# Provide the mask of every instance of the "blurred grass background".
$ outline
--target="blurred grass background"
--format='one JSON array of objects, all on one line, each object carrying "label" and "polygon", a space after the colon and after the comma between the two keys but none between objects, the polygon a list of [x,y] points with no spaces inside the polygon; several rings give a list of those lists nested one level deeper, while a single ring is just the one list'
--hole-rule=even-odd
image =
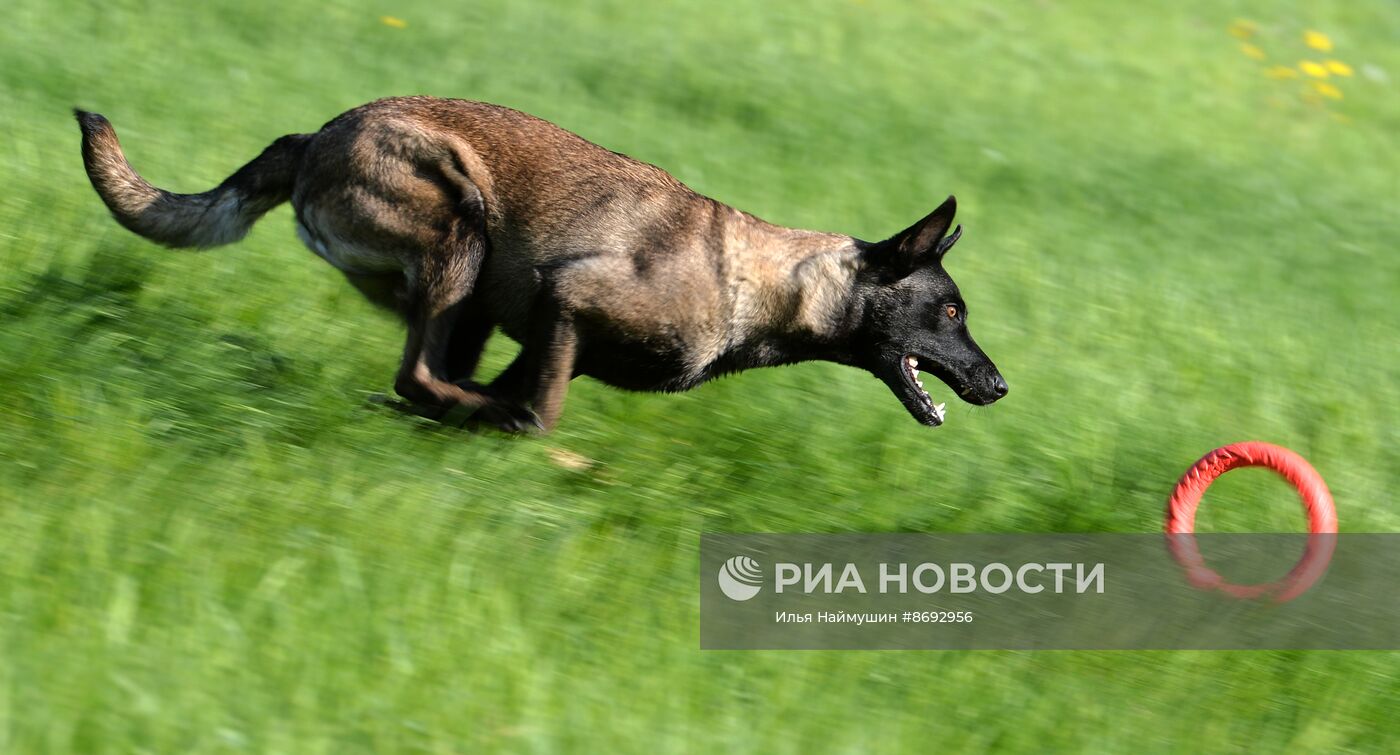
[{"label": "blurred grass background", "polygon": [[[1295,447],[1330,480],[1345,532],[1398,529],[1400,354],[1397,350],[1400,12],[1388,2],[958,3],[858,0],[822,3],[432,2],[176,2],[17,0],[0,32],[0,650],[0,751],[165,752],[573,751],[1228,750],[1394,750],[1400,659],[1389,653],[1063,653],[699,652],[696,571],[700,531],[1156,531],[1169,485],[1200,453],[1229,441],[1256,438]],[[443,430],[378,408],[367,399],[390,386],[402,333],[295,241],[285,206],[267,217],[242,245],[202,254],[167,253],[118,228],[87,185],[68,108],[78,104],[112,118],[138,171],[172,191],[208,189],[282,133],[312,131],[342,110],[382,96],[416,93],[487,100],[525,110],[670,171],[698,190],[776,222],[883,239],[956,192],[967,234],[948,261],[970,304],[972,330],[1013,386],[1009,398],[987,410],[952,404],[944,428],[921,429],[870,376],[827,364],[755,371],[678,396],[628,395],[579,379],[558,434],[532,441]],[[1201,513],[1202,530],[1293,531],[1303,524],[1290,491],[1266,474],[1238,473],[1214,487]],[[1309,78],[1271,79],[1269,67],[1331,57],[1353,72],[1329,79],[1344,97],[1320,97]],[[1227,29],[1242,17],[1266,60],[1251,59]],[[1307,28],[1330,35],[1331,53],[1304,46]],[[488,366],[503,366],[513,347],[498,338]]]}]

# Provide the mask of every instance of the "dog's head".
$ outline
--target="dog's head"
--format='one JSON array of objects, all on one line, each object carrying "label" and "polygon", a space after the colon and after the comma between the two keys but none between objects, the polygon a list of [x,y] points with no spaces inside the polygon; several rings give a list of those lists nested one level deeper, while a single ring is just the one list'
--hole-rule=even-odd
[{"label": "dog's head", "polygon": [[943,267],[943,257],[960,236],[961,226],[949,233],[956,208],[955,199],[950,196],[940,207],[907,230],[883,242],[862,245],[856,292],[861,309],[853,350],[858,364],[884,381],[916,420],[931,427],[942,424],[945,414],[943,402],[936,403],[923,388],[918,372],[932,373],[967,403],[989,405],[1007,394],[1009,388],[996,367],[971,337],[967,325],[967,307],[956,285]]}]

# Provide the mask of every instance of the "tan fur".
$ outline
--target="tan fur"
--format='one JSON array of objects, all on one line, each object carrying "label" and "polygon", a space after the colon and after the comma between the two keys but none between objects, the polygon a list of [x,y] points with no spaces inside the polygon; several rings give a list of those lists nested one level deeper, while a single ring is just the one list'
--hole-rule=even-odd
[{"label": "tan fur", "polygon": [[[236,240],[272,205],[291,198],[301,239],[377,302],[403,311],[410,333],[396,388],[416,403],[479,409],[486,420],[514,429],[525,419],[515,402],[532,403],[545,428],[557,421],[567,383],[577,370],[608,373],[608,361],[642,355],[669,366],[652,385],[624,386],[681,389],[702,381],[734,355],[772,338],[822,340],[846,318],[859,257],[851,237],[778,227],[695,193],[662,170],[600,147],[549,123],[510,109],[477,102],[410,97],[377,101],[338,116],[314,135],[286,137],[218,188],[198,195],[176,195],[154,188],[129,168],[110,126],[84,121],[86,162],[93,184],[118,220],[141,235],[174,246],[211,246]],[[471,382],[471,369],[493,322],[524,345],[520,359],[488,388]]]}]

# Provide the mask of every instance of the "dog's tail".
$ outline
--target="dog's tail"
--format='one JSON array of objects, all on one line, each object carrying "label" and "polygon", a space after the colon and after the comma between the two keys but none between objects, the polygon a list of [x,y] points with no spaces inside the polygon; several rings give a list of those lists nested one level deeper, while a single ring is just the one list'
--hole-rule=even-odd
[{"label": "dog's tail", "polygon": [[255,221],[272,208],[289,199],[304,153],[313,135],[297,134],[282,137],[214,189],[198,194],[175,194],[152,186],[133,170],[125,157],[111,123],[99,114],[74,110],[83,133],[82,150],[86,172],[100,197],[120,224],[143,237],[171,247],[212,247],[241,240]]}]

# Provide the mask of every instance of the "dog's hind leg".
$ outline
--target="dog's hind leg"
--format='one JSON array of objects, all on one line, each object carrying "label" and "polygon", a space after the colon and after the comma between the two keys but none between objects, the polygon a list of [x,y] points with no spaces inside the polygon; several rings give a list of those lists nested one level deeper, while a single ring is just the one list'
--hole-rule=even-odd
[{"label": "dog's hind leg", "polygon": [[[438,412],[439,419],[453,410],[476,410],[475,419],[492,423],[505,431],[518,432],[539,424],[534,414],[528,410],[497,398],[469,381],[452,382],[449,356],[454,330],[465,328],[479,334],[490,322],[465,321],[464,315],[472,312],[469,301],[485,250],[485,241],[479,234],[471,233],[456,239],[439,253],[423,255],[409,277],[408,300],[406,315],[408,333],[402,362],[395,384],[395,391],[406,400]],[[474,353],[457,355],[456,359],[474,362],[485,341],[484,335],[463,346]]]},{"label": "dog's hind leg", "polygon": [[[446,351],[446,376],[449,381],[459,384],[469,383],[479,362],[485,344],[494,326],[487,314],[465,307],[451,330]],[[399,315],[407,320],[412,313],[407,310],[407,292],[403,274],[371,274],[345,273],[347,280],[369,301],[379,307]]]}]

